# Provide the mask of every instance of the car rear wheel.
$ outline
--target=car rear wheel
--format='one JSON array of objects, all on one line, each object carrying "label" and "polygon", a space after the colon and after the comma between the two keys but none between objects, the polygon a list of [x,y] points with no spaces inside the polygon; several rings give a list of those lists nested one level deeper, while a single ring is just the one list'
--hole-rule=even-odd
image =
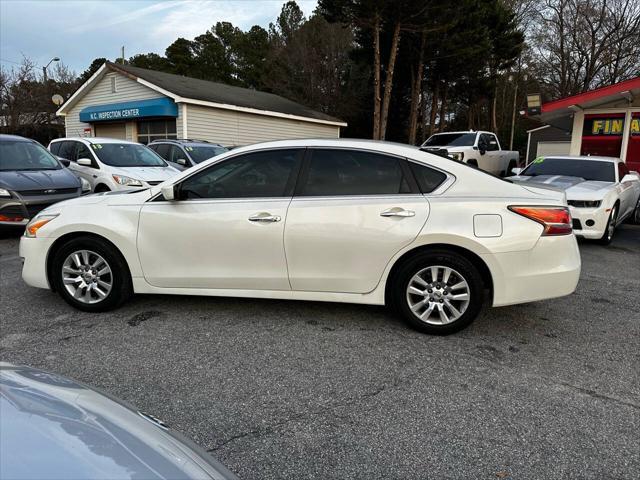
[{"label": "car rear wheel", "polygon": [[421,332],[433,334],[450,334],[467,327],[479,314],[483,301],[484,290],[481,274],[471,261],[460,255],[445,251],[434,251],[419,254],[412,258],[400,268],[391,287],[394,304],[408,324]]},{"label": "car rear wheel", "polygon": [[128,298],[132,292],[130,275],[125,261],[117,250],[110,244],[105,241],[92,237],[80,237],[69,241],[56,252],[53,263],[52,278],[56,289],[65,301],[78,309],[91,312],[107,311],[118,306]]},{"label": "car rear wheel", "polygon": [[617,219],[618,205],[615,205],[611,211],[604,234],[599,240],[599,243],[603,245],[609,245],[613,238],[615,230],[616,224]]}]

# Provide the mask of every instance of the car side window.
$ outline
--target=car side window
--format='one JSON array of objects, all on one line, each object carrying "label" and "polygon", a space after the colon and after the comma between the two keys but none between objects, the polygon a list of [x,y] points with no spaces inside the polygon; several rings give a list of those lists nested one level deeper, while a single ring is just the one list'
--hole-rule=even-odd
[{"label": "car side window", "polygon": [[300,166],[303,150],[299,149],[284,149],[250,153],[243,155],[215,164],[201,172],[185,180],[180,186],[180,197],[184,199],[194,199],[209,198],[213,199],[234,198],[254,198],[285,197],[291,195]]},{"label": "car side window", "polygon": [[444,182],[447,176],[442,172],[429,167],[412,162],[408,163],[415,177],[421,192],[425,194],[432,192]]},{"label": "car side window", "polygon": [[395,157],[364,151],[340,149],[312,149],[308,170],[297,195],[304,196],[343,196],[400,194],[411,193],[411,189],[399,159]]},{"label": "car side window", "polygon": [[170,145],[166,144],[160,144],[156,145],[152,145],[150,148],[151,148],[159,155],[165,160],[169,160],[169,151]]},{"label": "car side window", "polygon": [[59,146],[58,156],[67,160],[75,162],[76,160],[75,154],[76,152],[75,142],[69,141],[60,142],[60,148]]},{"label": "car side window", "polygon": [[479,145],[483,144],[486,151],[497,151],[498,149],[498,143],[496,138],[495,135],[489,134],[481,134]]},{"label": "car side window", "polygon": [[85,158],[90,159],[93,163],[94,159],[93,156],[88,148],[85,144],[76,141],[77,145],[76,155],[75,159]]},{"label": "car side window", "polygon": [[[183,159],[187,162],[187,156],[180,147],[174,145],[170,145],[172,146],[169,146],[169,156],[168,160],[174,163],[178,163],[178,159]],[[184,164],[188,166],[188,162]]]}]

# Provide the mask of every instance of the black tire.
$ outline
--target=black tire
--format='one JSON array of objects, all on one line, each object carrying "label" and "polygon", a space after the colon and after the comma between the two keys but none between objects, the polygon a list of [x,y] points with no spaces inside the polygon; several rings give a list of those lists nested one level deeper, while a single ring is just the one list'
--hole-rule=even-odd
[{"label": "black tire", "polygon": [[108,192],[112,191],[108,187],[102,184],[100,184],[96,186],[94,190],[94,193],[99,193]]},{"label": "black tire", "polygon": [[[408,325],[423,333],[443,335],[450,334],[461,330],[470,325],[480,312],[484,297],[484,286],[481,274],[471,261],[461,255],[445,250],[435,250],[416,254],[401,265],[390,283],[390,306],[394,307]],[[408,292],[410,283],[420,271],[424,275],[423,271],[430,267],[445,267],[453,270],[447,284],[442,283],[443,277],[442,273],[435,274],[441,279],[437,284],[433,282],[433,278],[421,278],[428,284],[439,288],[432,290],[424,286],[424,302],[430,301],[422,306],[426,309],[430,307],[434,308],[434,315],[444,308],[447,315],[455,316],[443,302],[447,302],[452,297],[430,297],[432,292],[434,296],[445,294],[452,283],[458,283],[461,276],[468,286],[468,303],[464,310],[460,308],[461,315],[449,323],[437,324],[437,319],[431,318],[421,319],[412,311],[409,301],[420,300],[420,296]],[[428,298],[436,298],[433,302]],[[444,305],[439,308],[438,303]]]},{"label": "black tire", "polygon": [[[51,278],[55,289],[66,302],[77,309],[89,312],[99,312],[106,311],[116,308],[129,298],[133,292],[130,273],[126,262],[118,250],[108,242],[92,236],[84,236],[71,239],[59,248],[55,254],[51,266]],[[64,283],[62,270],[65,260],[74,252],[85,250],[98,255],[102,257],[110,269],[110,274],[104,279],[111,282],[111,288],[104,298],[96,301],[96,303],[86,303],[75,298],[67,289]]]},{"label": "black tire", "polygon": [[611,242],[614,236],[617,219],[618,211],[618,205],[616,204],[612,209],[603,236],[597,241],[602,245],[609,245]]},{"label": "black tire", "polygon": [[640,199],[639,199],[633,214],[631,218],[632,218],[633,223],[640,225]]}]

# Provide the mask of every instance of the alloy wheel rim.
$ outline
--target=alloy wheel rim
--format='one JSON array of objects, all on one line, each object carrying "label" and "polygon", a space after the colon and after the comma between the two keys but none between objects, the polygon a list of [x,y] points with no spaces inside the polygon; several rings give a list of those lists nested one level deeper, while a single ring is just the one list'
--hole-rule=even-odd
[{"label": "alloy wheel rim", "polygon": [[76,300],[82,303],[89,304],[94,304],[103,301],[109,294],[113,286],[113,275],[110,266],[102,256],[90,250],[79,250],[69,254],[63,263],[61,272],[63,284],[67,292]]},{"label": "alloy wheel rim", "polygon": [[410,309],[419,320],[426,323],[436,325],[446,325],[458,320],[465,312],[469,306],[471,293],[469,285],[465,278],[458,272],[450,267],[442,266],[430,266],[419,271],[410,279],[406,291],[406,298]]}]

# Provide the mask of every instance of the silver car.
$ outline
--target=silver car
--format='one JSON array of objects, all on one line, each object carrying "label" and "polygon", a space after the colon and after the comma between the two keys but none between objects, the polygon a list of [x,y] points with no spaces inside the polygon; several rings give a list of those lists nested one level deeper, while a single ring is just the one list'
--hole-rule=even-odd
[{"label": "silver car", "polygon": [[151,415],[136,410],[113,398],[90,387],[58,375],[27,367],[20,367],[0,362],[0,477],[4,479],[83,479],[206,479],[229,480],[238,478],[202,449]]}]

